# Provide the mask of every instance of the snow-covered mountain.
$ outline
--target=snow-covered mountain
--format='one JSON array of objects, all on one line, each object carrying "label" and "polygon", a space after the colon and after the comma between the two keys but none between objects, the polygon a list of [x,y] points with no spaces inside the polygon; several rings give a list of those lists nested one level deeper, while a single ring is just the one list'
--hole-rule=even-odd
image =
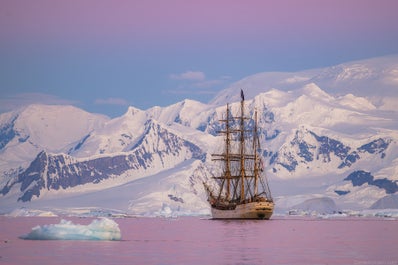
[{"label": "snow-covered mountain", "polygon": [[67,153],[69,149],[85,135],[102,127],[110,119],[104,115],[92,114],[72,106],[48,105],[31,105],[27,107],[0,115],[0,185],[7,180],[8,172],[13,172],[25,169],[34,158],[42,151],[57,153]]},{"label": "snow-covered mountain", "polygon": [[[261,73],[242,79],[219,93],[209,105],[190,100],[185,100],[164,108],[154,107],[144,111],[130,106],[124,115],[111,119],[95,114],[91,114],[70,106],[56,106],[34,105],[24,109],[0,115],[0,212],[8,212],[19,207],[63,209],[82,207],[91,207],[139,215],[168,215],[205,214],[209,211],[201,181],[210,178],[213,167],[208,155],[222,147],[222,138],[216,135],[221,126],[219,121],[225,111],[225,104],[229,102],[233,112],[238,111],[241,87],[245,91],[246,105],[250,116],[255,108],[259,113],[260,137],[271,187],[279,213],[296,208],[307,211],[316,203],[324,204],[326,209],[362,209],[382,207],[386,205],[397,207],[395,195],[398,190],[398,111],[395,107],[398,103],[398,70],[398,55],[348,63],[332,67],[293,73]],[[378,89],[377,95],[358,92]]]},{"label": "snow-covered mountain", "polygon": [[314,83],[328,93],[336,96],[352,94],[359,97],[366,97],[374,103],[379,109],[392,110],[397,109],[394,104],[397,100],[398,72],[398,55],[390,55],[388,56],[368,59],[364,60],[349,62],[326,68],[314,69],[291,73],[281,72],[268,72],[258,73],[247,77],[233,84],[229,87],[219,92],[217,96],[210,102],[218,105],[239,100],[239,94],[234,91],[245,88],[247,98],[252,98],[259,93],[276,88],[283,91],[293,91],[310,83]]}]

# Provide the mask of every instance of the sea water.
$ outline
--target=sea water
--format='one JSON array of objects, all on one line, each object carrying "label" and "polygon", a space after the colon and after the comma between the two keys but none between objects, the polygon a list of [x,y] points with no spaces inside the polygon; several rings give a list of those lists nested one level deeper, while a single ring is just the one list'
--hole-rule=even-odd
[{"label": "sea water", "polygon": [[33,228],[62,224],[62,218],[77,226],[77,233],[82,227],[91,225],[95,219],[71,217],[10,217],[0,216],[0,264],[165,264],[377,264],[398,264],[398,221],[389,219],[341,218],[323,220],[314,218],[274,218],[268,221],[250,220],[223,221],[192,217],[170,219],[160,218],[113,218],[120,230],[122,240],[26,240],[19,237],[30,233]]}]

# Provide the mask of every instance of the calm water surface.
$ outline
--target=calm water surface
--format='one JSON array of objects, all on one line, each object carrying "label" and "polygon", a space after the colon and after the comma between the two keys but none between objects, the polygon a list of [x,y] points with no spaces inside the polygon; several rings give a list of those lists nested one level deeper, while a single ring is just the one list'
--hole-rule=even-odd
[{"label": "calm water surface", "polygon": [[[123,241],[41,241],[23,240],[18,237],[29,232],[35,225],[58,224],[61,218],[23,217],[16,218],[0,216],[0,264],[164,264],[367,264],[371,265],[398,264],[398,221],[378,219],[335,219],[331,220],[275,218],[269,221],[219,221],[189,217],[176,219],[140,218],[113,219],[118,223],[122,233]],[[93,220],[89,218],[73,218],[67,217],[63,219],[71,220],[76,224],[88,224]]]}]

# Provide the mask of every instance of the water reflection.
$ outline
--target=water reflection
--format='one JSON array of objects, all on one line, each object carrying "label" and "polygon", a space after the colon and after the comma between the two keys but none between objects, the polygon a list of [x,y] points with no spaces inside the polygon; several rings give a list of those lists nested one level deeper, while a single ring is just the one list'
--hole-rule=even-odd
[{"label": "water reflection", "polygon": [[264,233],[266,229],[266,223],[271,221],[257,220],[221,220],[222,228],[222,237],[220,241],[222,248],[223,257],[222,258],[225,262],[225,264],[256,264],[266,262],[269,251],[265,247],[263,243],[264,239]]},{"label": "water reflection", "polygon": [[2,227],[0,235],[8,241],[0,244],[1,261],[10,264],[45,264],[80,264],[222,264],[352,264],[371,261],[375,264],[396,264],[398,260],[398,253],[396,249],[398,234],[398,221],[364,220],[283,220],[274,219],[267,221],[253,220],[219,221],[194,218],[182,218],[175,220],[152,218],[140,218],[116,219],[122,233],[122,241],[113,242],[61,241],[33,241],[19,240],[18,236],[36,224],[50,223],[45,219],[37,218],[5,218],[0,216]]}]

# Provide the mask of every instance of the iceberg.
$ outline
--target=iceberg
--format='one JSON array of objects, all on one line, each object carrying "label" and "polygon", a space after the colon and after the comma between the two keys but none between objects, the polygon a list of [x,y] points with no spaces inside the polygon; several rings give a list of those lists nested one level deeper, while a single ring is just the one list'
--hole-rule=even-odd
[{"label": "iceberg", "polygon": [[71,221],[64,220],[62,219],[59,224],[46,225],[33,227],[30,233],[26,235],[21,236],[20,239],[35,240],[102,240],[106,241],[121,240],[121,232],[117,223],[113,220],[106,218],[99,219],[93,220],[90,224],[86,225],[75,224]]},{"label": "iceberg", "polygon": [[303,202],[292,207],[292,208],[289,212],[290,215],[326,215],[339,213],[340,211],[334,201],[334,200],[328,197],[321,197],[317,198],[314,198],[308,199]]},{"label": "iceberg", "polygon": [[398,209],[398,194],[391,194],[393,195],[388,195],[381,198],[374,203],[370,208],[371,209]]}]

